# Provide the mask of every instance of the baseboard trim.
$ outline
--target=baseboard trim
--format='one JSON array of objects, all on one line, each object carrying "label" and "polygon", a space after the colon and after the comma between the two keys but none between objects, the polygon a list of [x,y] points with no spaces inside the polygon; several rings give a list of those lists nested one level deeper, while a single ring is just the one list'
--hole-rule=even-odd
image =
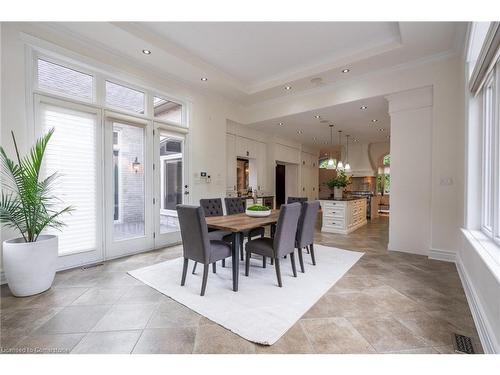
[{"label": "baseboard trim", "polygon": [[4,271],[0,271],[0,285],[6,284],[7,282]]},{"label": "baseboard trim", "polygon": [[456,265],[472,315],[483,349],[486,354],[496,354],[500,353],[500,345],[496,340],[494,333],[475,290],[474,286],[464,266],[459,254],[456,254]]},{"label": "baseboard trim", "polygon": [[430,248],[428,257],[430,259],[449,262],[456,263],[456,252],[448,250],[436,249],[431,249]]}]

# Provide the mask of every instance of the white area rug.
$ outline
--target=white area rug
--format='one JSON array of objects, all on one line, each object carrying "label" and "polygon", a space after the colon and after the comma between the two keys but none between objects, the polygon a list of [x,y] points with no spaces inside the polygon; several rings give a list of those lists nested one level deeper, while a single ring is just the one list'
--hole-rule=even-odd
[{"label": "white area rug", "polygon": [[363,253],[344,250],[315,244],[316,266],[312,265],[309,254],[304,251],[305,274],[301,273],[296,255],[298,278],[293,277],[289,256],[281,261],[283,288],[278,288],[274,266],[268,264],[266,269],[262,268],[262,258],[251,259],[250,276],[244,276],[244,263],[240,261],[239,292],[232,292],[231,261],[226,261],[226,268],[222,268],[220,261],[217,265],[217,273],[213,275],[211,266],[205,297],[200,296],[203,267],[198,266],[196,274],[191,274],[193,262],[189,261],[189,268],[185,287],[180,286],[183,259],[179,258],[128,272],[130,275],[202,315],[248,340],[265,345],[273,345],[306,312],[362,257]]}]

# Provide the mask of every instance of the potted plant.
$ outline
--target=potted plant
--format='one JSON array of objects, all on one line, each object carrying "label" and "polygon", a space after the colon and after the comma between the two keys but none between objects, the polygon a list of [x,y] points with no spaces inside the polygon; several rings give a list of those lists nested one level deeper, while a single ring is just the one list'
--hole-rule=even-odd
[{"label": "potted plant", "polygon": [[350,183],[349,178],[345,173],[344,171],[339,171],[336,176],[327,181],[326,184],[329,188],[333,190],[334,195],[334,199],[342,199],[343,197],[343,189]]},{"label": "potted plant", "polygon": [[48,143],[54,131],[53,129],[39,139],[27,155],[21,158],[15,137],[12,131],[12,137],[16,155],[15,160],[11,160],[7,155],[4,149],[0,146],[0,156],[2,167],[3,188],[0,200],[0,222],[6,227],[12,228],[19,232],[21,237],[3,241],[3,265],[7,282],[13,295],[20,297],[38,294],[50,288],[54,279],[58,254],[58,236],[40,234],[47,228],[54,228],[59,229],[64,225],[60,218],[65,213],[69,212],[73,209],[69,207],[58,210],[55,205],[60,200],[51,194],[51,189],[59,174],[54,173],[43,179],[40,174],[44,154]]}]

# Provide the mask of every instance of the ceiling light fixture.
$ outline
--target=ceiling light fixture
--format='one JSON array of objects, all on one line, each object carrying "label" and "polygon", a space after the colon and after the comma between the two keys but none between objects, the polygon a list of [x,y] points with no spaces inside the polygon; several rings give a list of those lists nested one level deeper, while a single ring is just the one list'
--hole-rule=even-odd
[{"label": "ceiling light fixture", "polygon": [[281,126],[285,124],[283,122],[279,122],[279,123],[277,124]]},{"label": "ceiling light fixture", "polygon": [[345,170],[349,172],[351,168],[349,163],[348,160],[348,144],[350,135],[346,135],[346,157]]},{"label": "ceiling light fixture", "polygon": [[372,119],[371,122],[373,123],[378,122],[378,119]]},{"label": "ceiling light fixture", "polygon": [[322,117],[319,115],[315,115],[314,118],[319,119]]},{"label": "ceiling light fixture", "polygon": [[297,133],[297,134],[301,134],[304,132],[302,130],[298,130]]},{"label": "ceiling light fixture", "polygon": [[205,82],[209,80],[207,79],[209,78],[203,77],[202,76],[201,81]]},{"label": "ceiling light fixture", "polygon": [[381,132],[386,130],[383,128],[379,128],[378,131],[382,131]]},{"label": "ceiling light fixture", "polygon": [[[336,159],[333,159],[333,158],[331,154],[331,149],[330,152],[330,156],[327,163],[327,169],[336,169],[337,163]],[[330,129],[330,144],[332,148],[333,146],[333,124],[331,124],[329,125]]]},{"label": "ceiling light fixture", "polygon": [[286,90],[290,90],[293,88],[290,86],[285,86],[284,89]]},{"label": "ceiling light fixture", "polygon": [[[343,160],[340,160],[337,165],[337,170],[339,171],[343,171],[344,169],[344,165],[342,161]],[[341,136],[342,132],[341,130],[337,131],[339,132],[339,145],[341,151]]]},{"label": "ceiling light fixture", "polygon": [[150,55],[151,53],[151,51],[146,49],[144,49],[143,48],[142,53],[146,55]]},{"label": "ceiling light fixture", "polygon": [[344,69],[343,68],[342,73],[349,73],[350,71],[350,69],[346,69],[348,68]]},{"label": "ceiling light fixture", "polygon": [[362,110],[366,110],[368,107],[364,105],[359,108]]}]

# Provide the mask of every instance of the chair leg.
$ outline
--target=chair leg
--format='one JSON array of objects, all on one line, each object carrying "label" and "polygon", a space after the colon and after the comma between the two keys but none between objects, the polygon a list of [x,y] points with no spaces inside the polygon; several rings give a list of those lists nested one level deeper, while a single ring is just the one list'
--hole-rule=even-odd
[{"label": "chair leg", "polygon": [[249,268],[250,262],[251,252],[247,251],[246,253],[245,266],[245,276],[249,276]]},{"label": "chair leg", "polygon": [[195,261],[192,272],[192,274],[195,274],[196,268],[197,266],[197,262]]},{"label": "chair leg", "polygon": [[242,262],[244,259],[244,245],[243,247],[244,240],[244,236],[242,233],[240,236],[240,258]]},{"label": "chair leg", "polygon": [[278,282],[278,286],[281,287],[282,287],[282,282],[280,268],[280,262],[279,258],[275,258],[275,268]]},{"label": "chair leg", "polygon": [[264,255],[263,257],[263,268],[266,268],[266,265],[267,259]]},{"label": "chair leg", "polygon": [[222,266],[224,269],[225,265],[225,259],[222,259]]},{"label": "chair leg", "polygon": [[310,248],[310,252],[313,265],[316,265],[316,263],[314,251],[313,244],[312,244],[308,247]]},{"label": "chair leg", "polygon": [[212,264],[213,272],[215,275],[216,271],[216,262],[215,262],[213,263]]},{"label": "chair leg", "polygon": [[274,258],[271,257],[270,260],[270,264],[273,265],[274,265]]},{"label": "chair leg", "polygon": [[207,264],[205,265],[204,266],[203,275],[203,279],[202,283],[201,294],[199,295],[204,296],[205,294],[209,270],[209,265]]},{"label": "chair leg", "polygon": [[290,252],[290,257],[292,268],[293,273],[294,277],[297,277],[297,271],[296,269],[295,256],[293,251],[291,254]]},{"label": "chair leg", "polygon": [[186,276],[188,268],[188,258],[184,258],[183,269],[181,281],[181,286],[184,286],[185,284]]},{"label": "chair leg", "polygon": [[302,274],[303,273],[305,273],[305,271],[303,259],[302,248],[298,248],[298,254],[299,262]]},{"label": "chair leg", "polygon": [[307,253],[310,254],[310,251],[308,246],[306,246]]}]

